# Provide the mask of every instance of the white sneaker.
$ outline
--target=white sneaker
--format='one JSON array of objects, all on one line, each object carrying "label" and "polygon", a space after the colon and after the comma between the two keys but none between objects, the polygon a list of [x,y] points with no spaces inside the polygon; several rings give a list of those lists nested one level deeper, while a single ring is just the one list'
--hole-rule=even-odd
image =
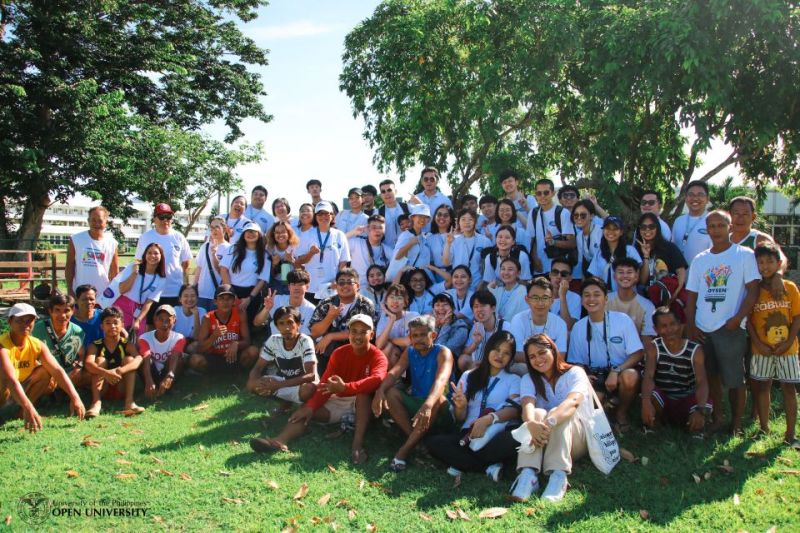
[{"label": "white sneaker", "polygon": [[551,474],[547,485],[542,495],[542,499],[551,502],[557,502],[562,500],[568,487],[567,477],[565,471],[555,470]]},{"label": "white sneaker", "polygon": [[526,501],[530,498],[531,494],[537,491],[539,487],[538,477],[532,468],[523,468],[512,485],[510,497],[512,500],[521,502]]},{"label": "white sneaker", "polygon": [[491,480],[496,483],[499,482],[500,477],[502,470],[502,463],[496,463],[488,466],[485,471],[487,476]]},{"label": "white sneaker", "polygon": [[453,467],[448,467],[447,471],[447,474],[453,477],[458,477],[462,475],[461,471]]}]

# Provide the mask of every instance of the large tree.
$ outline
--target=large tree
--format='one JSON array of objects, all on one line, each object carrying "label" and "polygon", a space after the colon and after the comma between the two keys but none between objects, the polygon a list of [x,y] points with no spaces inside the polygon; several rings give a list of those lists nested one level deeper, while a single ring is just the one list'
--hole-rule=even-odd
[{"label": "large tree", "polygon": [[[146,200],[172,200],[179,207],[194,207],[203,201],[191,195],[235,184],[234,163],[258,158],[258,147],[233,148],[200,135],[198,129],[213,122],[226,126],[228,144],[242,136],[239,123],[247,117],[270,121],[258,98],[265,93],[258,75],[248,70],[247,65],[267,65],[266,53],[240,32],[235,20],[251,21],[264,0],[108,2],[98,1],[49,2],[0,0],[0,198],[0,238],[8,239],[12,234],[10,209],[16,210],[22,221],[14,237],[23,246],[38,238],[44,212],[50,203],[82,192],[103,199],[116,214],[128,215],[134,195]],[[207,179],[193,188],[188,185],[203,175]]]},{"label": "large tree", "polygon": [[[734,164],[756,186],[795,184],[799,173],[800,98],[796,86],[800,73],[799,13],[792,2],[773,0],[675,0],[615,1],[509,0],[501,2],[438,0],[387,0],[347,36],[341,87],[351,99],[354,112],[365,120],[365,136],[375,150],[375,161],[382,170],[395,169],[401,173],[421,162],[443,166],[456,196],[461,196],[479,179],[484,189],[500,166],[516,167],[528,179],[556,173],[562,180],[597,190],[605,204],[621,213],[632,208],[640,189],[654,187],[666,192],[674,211],[683,199],[671,195],[693,178],[707,180]],[[714,139],[729,145],[730,154],[718,167],[699,177],[695,172]]]}]

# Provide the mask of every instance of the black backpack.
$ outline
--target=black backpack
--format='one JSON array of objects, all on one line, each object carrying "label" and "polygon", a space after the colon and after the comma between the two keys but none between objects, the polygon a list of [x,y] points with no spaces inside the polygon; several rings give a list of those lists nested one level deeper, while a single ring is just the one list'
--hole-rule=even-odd
[{"label": "black backpack", "polygon": [[[559,249],[557,254],[564,257],[568,261],[570,265],[576,265],[578,256],[576,247],[571,249]],[[554,217],[559,236],[563,235],[561,216],[564,209],[564,207],[560,205],[556,205],[555,213]],[[530,215],[533,220],[533,232],[531,246],[533,247],[536,240],[536,226],[540,209],[539,205],[532,210]],[[556,258],[546,252],[546,255],[552,259]],[[546,231],[546,228],[543,228],[543,235]],[[557,236],[555,239],[560,240]]]},{"label": "black backpack", "polygon": [[[407,216],[409,215],[410,211],[407,203],[403,202],[398,202],[398,204],[401,208],[404,214]],[[386,208],[385,204],[381,205],[378,209],[378,213],[385,218],[386,218]]]},{"label": "black backpack", "polygon": [[[492,269],[496,269],[498,257],[498,249],[495,245],[491,247],[488,247],[481,250],[481,256],[482,262],[488,255]],[[515,243],[510,250],[509,257],[519,261],[520,256],[523,252],[530,259],[528,251],[526,247]]]}]

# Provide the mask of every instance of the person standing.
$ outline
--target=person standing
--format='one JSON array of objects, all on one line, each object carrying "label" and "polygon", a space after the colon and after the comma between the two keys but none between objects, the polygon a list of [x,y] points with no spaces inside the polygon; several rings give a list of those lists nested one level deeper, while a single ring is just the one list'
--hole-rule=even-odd
[{"label": "person standing", "polygon": [[244,212],[244,216],[250,220],[257,223],[261,228],[263,234],[266,234],[275,221],[274,216],[265,210],[264,206],[268,197],[267,189],[261,185],[257,185],[252,189],[251,196],[251,202]]},{"label": "person standing", "polygon": [[693,259],[701,252],[710,248],[712,244],[706,228],[706,209],[709,199],[709,192],[708,185],[702,181],[692,181],[687,185],[686,202],[688,213],[680,216],[675,220],[672,229],[672,240],[682,252],[687,263],[691,264]]},{"label": "person standing", "polygon": [[[431,214],[434,214],[441,205],[445,205],[452,209],[453,205],[451,200],[439,190],[438,186],[440,179],[440,175],[438,171],[435,167],[427,166],[422,170],[420,179],[422,191],[411,198],[410,203],[421,203],[427,205]],[[430,220],[423,230],[426,232],[431,232],[431,222]]]},{"label": "person standing", "polygon": [[69,295],[75,296],[75,290],[79,285],[90,284],[102,293],[119,271],[118,247],[116,239],[105,231],[107,227],[109,212],[104,206],[95,206],[90,209],[88,218],[89,230],[75,234],[71,237],[68,245],[65,274]]},{"label": "person standing", "polygon": [[315,217],[313,221],[313,228],[301,234],[299,247],[296,253],[298,263],[305,266],[310,275],[311,279],[309,291],[317,301],[311,303],[316,303],[327,295],[329,288],[333,283],[339,270],[345,267],[351,259],[348,241],[344,233],[331,226],[334,214],[332,203],[325,201],[321,201],[315,205]]},{"label": "person standing", "polygon": [[379,187],[381,197],[383,201],[383,205],[378,208],[378,213],[385,218],[385,244],[393,249],[398,238],[402,231],[399,224],[398,218],[404,214],[408,216],[410,212],[409,207],[405,202],[398,201],[396,197],[396,186],[392,180],[387,179],[380,182]]},{"label": "person standing", "polygon": [[554,202],[555,190],[554,184],[551,179],[544,178],[536,181],[535,188],[537,206],[533,207],[528,217],[527,224],[527,229],[532,238],[532,243],[530,248],[531,262],[531,274],[544,274],[550,271],[552,258],[566,254],[576,247],[575,233],[571,220],[571,212]]}]

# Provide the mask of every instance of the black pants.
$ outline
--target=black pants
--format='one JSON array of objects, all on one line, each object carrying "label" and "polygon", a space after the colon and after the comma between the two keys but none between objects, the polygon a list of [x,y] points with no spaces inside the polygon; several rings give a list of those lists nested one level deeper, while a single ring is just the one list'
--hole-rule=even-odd
[{"label": "black pants", "polygon": [[425,443],[430,454],[441,461],[461,471],[468,471],[483,472],[490,464],[503,463],[513,469],[516,463],[518,442],[512,437],[510,431],[506,430],[498,434],[482,448],[477,451],[473,451],[467,446],[460,446],[461,433],[436,435],[425,438]]},{"label": "black pants", "polygon": [[248,326],[251,332],[253,329],[253,322],[255,316],[263,305],[263,299],[260,293],[253,297],[251,297],[251,292],[254,286],[247,287],[232,285],[233,290],[237,297],[237,298],[242,299],[250,297],[250,301],[246,309]]}]

